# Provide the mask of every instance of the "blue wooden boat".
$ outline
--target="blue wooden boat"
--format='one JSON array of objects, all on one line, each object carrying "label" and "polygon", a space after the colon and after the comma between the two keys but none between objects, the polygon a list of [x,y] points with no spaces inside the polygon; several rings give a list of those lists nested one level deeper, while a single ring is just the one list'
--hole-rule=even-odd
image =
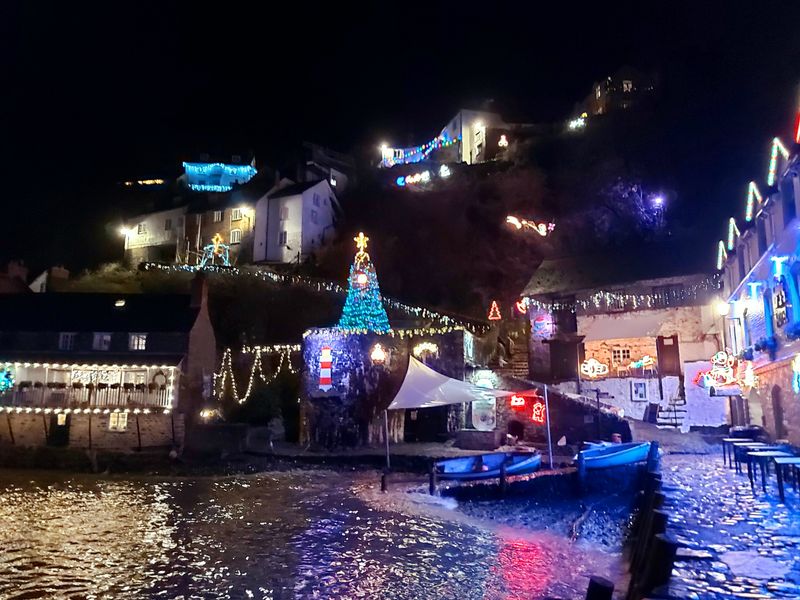
[{"label": "blue wooden boat", "polygon": [[499,452],[442,460],[435,463],[438,478],[442,480],[451,480],[468,481],[499,478],[501,473],[501,466],[505,465],[506,475],[520,475],[532,473],[540,468],[542,457],[539,451],[532,452]]},{"label": "blue wooden boat", "polygon": [[650,449],[650,442],[631,442],[633,443],[615,444],[599,444],[591,445],[587,450],[582,450],[576,458],[582,455],[587,469],[597,469],[613,467],[636,463],[647,460]]}]

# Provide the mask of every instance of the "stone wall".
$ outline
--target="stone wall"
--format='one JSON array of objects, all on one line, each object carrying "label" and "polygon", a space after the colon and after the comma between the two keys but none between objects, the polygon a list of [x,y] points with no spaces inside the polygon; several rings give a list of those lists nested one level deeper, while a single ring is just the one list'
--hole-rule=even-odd
[{"label": "stone wall", "polygon": [[[182,446],[184,438],[184,415],[175,413],[165,414],[137,414],[129,413],[126,431],[109,431],[109,414],[100,414],[69,414],[68,419],[68,446],[72,448],[85,448],[123,450],[133,450],[140,448],[174,446]],[[28,447],[47,445],[47,433],[54,424],[49,415],[22,412],[24,413],[3,413],[0,417],[0,444],[11,444]]]},{"label": "stone wall", "polygon": [[[793,389],[793,372],[791,360],[785,360],[780,362],[772,363],[761,369],[756,370],[758,381],[757,388],[751,392],[749,399],[751,405],[755,402],[760,402],[763,413],[762,423],[754,422],[754,424],[763,426],[774,439],[788,439],[792,445],[800,445],[800,397]],[[782,410],[782,431],[778,431],[775,410],[779,405]],[[751,415],[756,411],[751,410]]]},{"label": "stone wall", "polygon": [[[626,377],[620,378],[612,377],[589,382],[581,381],[581,392],[589,398],[594,398],[594,391],[588,391],[598,389],[611,396],[600,400],[604,404],[613,406],[623,411],[623,416],[641,421],[649,404],[658,404],[664,407],[668,406],[670,401],[680,396],[680,379],[675,376],[666,376],[661,378],[661,388],[657,377],[642,378],[638,377]],[[572,392],[575,388],[575,384],[570,382],[566,384],[562,384],[557,387],[566,392]],[[639,393],[635,398],[637,387]]]}]

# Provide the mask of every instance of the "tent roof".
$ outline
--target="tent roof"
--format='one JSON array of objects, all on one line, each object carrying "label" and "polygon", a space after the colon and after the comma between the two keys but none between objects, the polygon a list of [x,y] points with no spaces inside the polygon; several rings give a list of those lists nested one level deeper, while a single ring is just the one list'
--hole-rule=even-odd
[{"label": "tent roof", "polygon": [[410,355],[408,368],[402,384],[397,394],[387,409],[406,409],[425,408],[490,399],[495,397],[510,395],[514,392],[488,389],[476,386],[469,383],[451,378],[436,372]]}]

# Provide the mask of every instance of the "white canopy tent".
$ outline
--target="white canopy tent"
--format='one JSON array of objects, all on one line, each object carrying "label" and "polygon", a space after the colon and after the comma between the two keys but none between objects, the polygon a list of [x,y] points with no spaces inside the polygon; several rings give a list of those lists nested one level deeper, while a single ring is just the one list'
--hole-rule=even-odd
[{"label": "white canopy tent", "polygon": [[493,398],[511,395],[515,392],[483,388],[460,380],[453,379],[435,371],[412,356],[411,355],[406,375],[400,389],[388,409],[409,409],[426,408],[484,400],[489,400]]}]

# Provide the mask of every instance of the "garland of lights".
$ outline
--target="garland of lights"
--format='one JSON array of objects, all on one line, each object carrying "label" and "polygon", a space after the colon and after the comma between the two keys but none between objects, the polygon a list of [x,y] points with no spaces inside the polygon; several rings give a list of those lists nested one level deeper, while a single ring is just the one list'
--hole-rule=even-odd
[{"label": "garland of lights", "polygon": [[730,217],[729,222],[728,234],[727,241],[727,250],[730,251],[734,250],[735,246],[735,242],[741,234],[738,228],[734,217]]},{"label": "garland of lights", "polygon": [[578,309],[585,310],[591,308],[614,307],[632,305],[632,309],[649,308],[657,308],[661,306],[664,298],[668,297],[678,300],[685,300],[696,298],[699,292],[715,292],[721,289],[722,283],[720,276],[716,274],[702,282],[693,285],[680,291],[671,291],[666,294],[662,293],[636,294],[618,293],[607,291],[599,291],[591,295],[587,299],[568,302],[543,302],[527,295],[528,303],[536,309],[549,311],[568,310],[574,313]]},{"label": "garland of lights", "polygon": [[[23,413],[65,414],[101,414],[120,413],[149,414],[157,411],[147,408],[121,409],[117,408],[112,410],[108,408],[103,409],[97,408],[86,408],[82,409],[78,408],[52,408],[9,406],[4,406],[0,405],[0,412],[4,411],[8,413]],[[171,409],[166,407],[161,414],[171,414]]]},{"label": "garland of lights", "polygon": [[763,204],[764,200],[755,182],[750,180],[748,187],[748,193],[746,203],[746,213],[745,218],[747,222],[752,222],[754,215],[756,202],[757,200],[759,208]]},{"label": "garland of lights", "polygon": [[[237,267],[226,267],[219,265],[207,265],[201,268],[195,265],[169,264],[146,262],[140,264],[140,269],[146,271],[157,270],[161,271],[193,273],[198,271],[241,276],[249,276],[279,284],[294,285],[299,285],[318,292],[328,292],[344,294],[348,291],[342,286],[334,282],[317,280],[305,276],[282,274],[256,267],[249,269]],[[386,307],[403,312],[417,318],[435,320],[443,326],[454,328],[463,328],[480,335],[486,333],[489,329],[488,325],[451,317],[430,309],[411,305],[383,296],[382,301]]]},{"label": "garland of lights", "polygon": [[[298,372],[293,366],[291,362],[290,352],[295,351],[295,347],[299,352],[299,346],[289,345],[275,347],[280,354],[278,366],[269,378],[265,375],[261,359],[262,352],[271,352],[269,347],[244,347],[242,352],[255,354],[245,394],[240,397],[232,366],[232,353],[230,347],[224,351],[220,366],[219,372],[213,375],[217,398],[221,399],[225,391],[227,381],[230,377],[232,397],[240,404],[246,402],[252,393],[257,375],[263,384],[268,385],[274,381],[283,369],[285,363],[290,374],[294,374]],[[217,381],[220,382],[217,388]]]},{"label": "garland of lights", "polygon": [[772,142],[771,153],[767,179],[767,184],[770,186],[774,185],[776,179],[778,164],[778,156],[779,150],[784,160],[789,159],[789,152],[778,137],[774,137]]}]

